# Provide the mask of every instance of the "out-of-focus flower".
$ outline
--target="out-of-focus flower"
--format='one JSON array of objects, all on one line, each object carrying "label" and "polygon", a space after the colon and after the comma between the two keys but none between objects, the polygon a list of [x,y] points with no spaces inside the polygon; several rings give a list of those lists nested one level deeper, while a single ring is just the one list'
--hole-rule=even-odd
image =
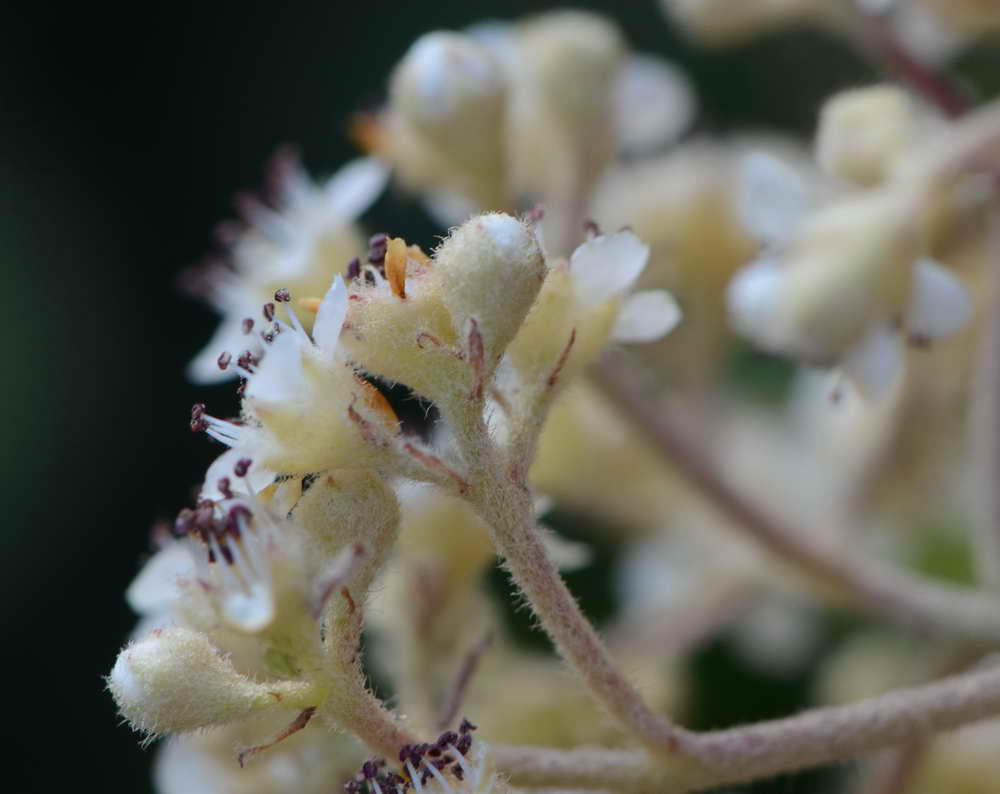
[{"label": "out-of-focus flower", "polygon": [[805,187],[797,175],[774,158],[754,154],[745,161],[743,215],[748,227],[771,246],[757,260],[735,276],[728,289],[730,316],[735,328],[764,349],[821,364],[838,363],[849,379],[866,395],[882,394],[898,375],[903,361],[899,330],[910,342],[921,345],[953,333],[969,320],[972,305],[965,287],[949,270],[922,253],[918,235],[912,227],[913,196],[906,183],[843,198],[808,213]]},{"label": "out-of-focus flower", "polygon": [[[389,173],[379,161],[368,157],[351,162],[322,184],[312,182],[294,156],[282,151],[274,163],[273,195],[264,200],[246,195],[239,202],[246,226],[224,226],[229,251],[225,262],[198,277],[199,291],[223,317],[217,331],[210,342],[191,363],[187,374],[197,383],[217,382],[240,374],[236,368],[221,365],[227,356],[234,362],[246,351],[255,359],[265,349],[261,334],[266,334],[273,320],[273,294],[282,288],[299,297],[322,295],[336,274],[343,271],[351,259],[364,253],[364,243],[354,222],[382,192]],[[304,316],[308,327],[311,318]]]}]

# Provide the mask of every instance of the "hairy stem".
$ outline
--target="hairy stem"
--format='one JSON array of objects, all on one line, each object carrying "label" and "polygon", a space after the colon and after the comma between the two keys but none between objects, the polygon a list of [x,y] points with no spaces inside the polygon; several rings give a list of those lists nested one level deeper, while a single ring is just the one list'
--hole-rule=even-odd
[{"label": "hairy stem", "polygon": [[947,72],[923,61],[900,41],[881,13],[862,8],[862,4],[856,0],[848,0],[848,10],[845,16],[846,27],[853,42],[861,53],[875,68],[905,85],[941,112],[946,118],[959,118],[972,108],[972,101],[966,89]]},{"label": "hairy stem", "polygon": [[511,576],[563,658],[580,677],[596,700],[644,745],[660,753],[683,753],[683,745],[687,732],[673,724],[668,718],[653,711],[616,665],[605,645],[579,607],[549,556],[537,531],[531,494],[522,479],[526,470],[526,462],[510,463],[489,437],[479,412],[472,411],[462,418],[462,449],[471,470],[472,488],[464,495],[491,529],[493,541]]},{"label": "hairy stem", "polygon": [[621,354],[607,354],[597,369],[598,380],[605,393],[621,408],[623,414],[698,491],[740,529],[773,554],[849,596],[861,608],[902,625],[932,634],[958,637],[971,645],[1000,645],[1000,601],[971,591],[928,581],[842,547],[838,547],[784,524],[781,518],[743,496],[725,478],[714,463],[674,425],[668,412],[646,396],[641,379]]},{"label": "hairy stem", "polygon": [[977,508],[974,512],[975,520],[973,538],[976,552],[975,560],[979,582],[994,591],[1000,590],[1000,490],[997,486],[1000,481],[1000,310],[1000,211],[994,210],[989,220],[988,254],[992,261],[991,275],[991,298],[986,305],[992,308],[983,326],[982,337],[972,391],[971,449],[975,461]]},{"label": "hairy stem", "polygon": [[683,770],[639,751],[592,749],[566,751],[536,748],[494,747],[498,763],[509,774],[514,785],[528,787],[614,788],[621,790],[654,790],[662,793],[696,791],[862,756],[883,748],[919,741],[927,736],[1000,713],[1000,669],[994,668],[947,678],[932,684],[897,691],[846,706],[813,710],[797,716],[734,729],[688,735],[687,751],[703,763]]}]

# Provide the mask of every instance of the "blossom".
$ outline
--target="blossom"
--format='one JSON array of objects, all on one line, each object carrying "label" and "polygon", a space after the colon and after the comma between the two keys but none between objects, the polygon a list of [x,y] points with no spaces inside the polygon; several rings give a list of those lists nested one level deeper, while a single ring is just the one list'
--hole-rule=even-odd
[{"label": "blossom", "polygon": [[[362,254],[364,247],[354,221],[381,193],[388,175],[384,166],[373,158],[362,158],[349,163],[322,184],[312,183],[296,159],[283,154],[276,164],[274,207],[249,196],[240,201],[247,226],[238,232],[229,247],[228,266],[215,268],[206,274],[205,296],[222,317],[214,337],[189,365],[188,376],[197,383],[210,383],[233,377],[238,371],[220,365],[227,353],[234,360],[244,351],[256,358],[264,348],[259,331],[262,324],[260,309],[280,287],[300,296],[320,295],[336,273],[342,271],[351,258]],[[266,311],[263,321],[271,322]]]},{"label": "blossom", "polygon": [[[216,418],[197,406],[191,427],[204,430],[213,438],[239,451],[241,458],[285,474],[305,474],[330,468],[369,464],[376,448],[365,441],[364,428],[372,425],[389,436],[396,432],[395,415],[378,390],[358,377],[339,349],[339,336],[347,313],[348,295],[343,279],[338,275],[317,308],[311,337],[290,307],[288,311],[290,325],[275,319],[273,331],[267,335],[262,357],[241,359],[240,366],[247,381],[244,392],[242,420],[233,422]],[[275,299],[287,303],[290,295],[280,289]]]},{"label": "blossom", "polygon": [[673,298],[666,290],[631,291],[649,260],[649,248],[629,230],[611,234],[594,234],[574,251],[569,259],[557,258],[548,262],[549,270],[537,299],[509,350],[512,365],[524,383],[551,376],[558,366],[558,379],[566,382],[595,360],[608,342],[649,342],[660,338],[671,331],[681,319],[681,310]]},{"label": "blossom", "polygon": [[751,155],[745,162],[742,205],[745,224],[767,244],[761,255],[732,279],[727,295],[731,321],[735,329],[769,352],[795,356],[817,364],[835,364],[866,395],[880,395],[895,381],[903,362],[901,337],[919,346],[962,329],[972,313],[971,298],[962,283],[945,267],[922,252],[908,229],[913,207],[907,183],[846,196],[809,213],[808,188],[800,177],[778,160],[764,155]]}]

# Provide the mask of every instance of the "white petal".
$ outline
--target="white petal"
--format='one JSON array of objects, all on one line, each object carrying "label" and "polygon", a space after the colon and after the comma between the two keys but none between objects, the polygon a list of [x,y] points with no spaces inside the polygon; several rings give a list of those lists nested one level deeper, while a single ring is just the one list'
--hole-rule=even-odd
[{"label": "white petal", "polygon": [[352,222],[365,211],[378,197],[385,187],[389,174],[389,169],[377,159],[369,157],[355,159],[344,166],[326,182],[323,188],[328,222],[332,225],[338,220],[344,223]]},{"label": "white petal", "polygon": [[765,258],[754,262],[737,272],[726,288],[726,300],[730,324],[735,331],[766,346],[770,346],[774,316],[779,304],[783,278],[783,268],[777,260]]},{"label": "white petal", "polygon": [[155,762],[153,774],[156,791],[160,794],[217,794],[232,787],[232,779],[223,772],[225,768],[217,759],[217,755],[210,752],[209,747],[201,737],[184,736],[186,737],[172,737],[162,746]]},{"label": "white petal", "polygon": [[651,290],[632,295],[626,299],[620,311],[612,336],[615,341],[626,343],[642,343],[656,341],[670,332],[682,319],[682,311],[671,294],[664,290]]},{"label": "white petal", "polygon": [[849,350],[841,362],[841,367],[844,373],[854,384],[863,397],[871,399],[883,395],[896,380],[902,371],[904,361],[902,346],[898,333],[888,326],[879,326],[870,331],[863,339]]},{"label": "white petal", "polygon": [[188,550],[181,543],[171,542],[148,560],[126,591],[126,599],[131,608],[140,615],[145,615],[166,610],[178,599],[178,580],[194,576],[194,563]]},{"label": "white petal", "polygon": [[[235,367],[235,361],[242,352],[249,349],[254,355],[258,354],[262,346],[259,336],[254,333],[244,334],[242,330],[242,317],[256,312],[235,312],[223,319],[212,338],[190,363],[187,369],[187,377],[193,384],[204,385],[218,383],[233,379],[241,372]],[[218,365],[219,355],[229,351],[234,359],[226,370],[220,369]]]},{"label": "white petal", "polygon": [[627,291],[635,282],[647,264],[650,252],[649,247],[630,231],[624,231],[613,234],[597,236],[579,246],[571,256],[570,269],[578,299],[586,305],[595,305]]},{"label": "white petal", "polygon": [[434,221],[444,228],[449,228],[459,225],[481,209],[477,204],[461,194],[447,189],[443,189],[430,192],[421,197],[422,203],[424,208]]},{"label": "white petal", "polygon": [[226,451],[211,464],[206,472],[204,482],[199,495],[199,500],[222,501],[225,497],[218,488],[218,481],[223,478],[228,478],[230,482],[230,490],[235,494],[255,495],[274,481],[276,474],[253,460],[245,476],[241,478],[234,475],[234,468],[239,460],[252,457],[245,449],[238,447]]},{"label": "white petal", "polygon": [[633,55],[628,59],[615,87],[616,122],[620,148],[630,154],[648,153],[664,146],[681,135],[688,127],[695,113],[695,96],[687,77],[667,61],[652,55]]},{"label": "white petal", "polygon": [[538,528],[540,538],[550,557],[559,569],[563,571],[572,571],[580,569],[588,565],[592,558],[592,549],[585,543],[568,540],[549,527],[541,525]]},{"label": "white petal", "polygon": [[319,308],[313,327],[313,338],[317,346],[327,354],[332,354],[337,348],[339,336],[347,313],[348,305],[348,297],[346,285],[342,277],[338,274],[327,292]]},{"label": "white petal", "polygon": [[809,205],[808,191],[802,178],[789,166],[774,156],[761,152],[753,152],[742,159],[739,170],[737,193],[737,210],[740,218],[748,230],[764,242],[779,243],[786,240],[799,224]]},{"label": "white petal", "polygon": [[250,379],[245,392],[247,397],[268,402],[280,402],[293,398],[303,386],[303,374],[301,342],[298,334],[291,330],[286,330],[276,336],[273,342],[267,346],[263,359]]},{"label": "white petal", "polygon": [[244,589],[228,590],[221,595],[222,611],[226,618],[245,631],[253,633],[264,629],[273,621],[275,614],[275,599],[273,589],[268,582],[253,581],[246,584]]},{"label": "white petal", "polygon": [[949,270],[928,256],[915,261],[914,268],[913,288],[904,319],[904,327],[912,335],[928,339],[936,339],[957,332],[970,320],[973,309],[972,298],[962,281]]}]

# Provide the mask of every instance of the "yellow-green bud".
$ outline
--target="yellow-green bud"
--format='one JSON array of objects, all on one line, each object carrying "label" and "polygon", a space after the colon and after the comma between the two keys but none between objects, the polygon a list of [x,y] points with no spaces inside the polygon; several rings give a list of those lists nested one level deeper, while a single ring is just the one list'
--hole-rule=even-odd
[{"label": "yellow-green bud", "polygon": [[391,85],[391,119],[394,155],[401,179],[417,188],[446,186],[461,191],[488,209],[502,200],[504,155],[503,150],[507,86],[502,69],[487,48],[465,35],[447,32],[433,32],[423,36],[414,43],[394,72]]},{"label": "yellow-green bud", "polygon": [[231,663],[220,655],[204,634],[180,626],[156,631],[122,650],[108,679],[108,685],[122,714],[135,729],[149,734],[182,733],[232,722],[271,708],[308,706],[309,689],[307,685],[285,681],[258,683],[238,673]]},{"label": "yellow-green bud", "polygon": [[559,11],[540,16],[525,25],[522,38],[525,54],[530,64],[539,90],[548,108],[566,128],[584,129],[607,120],[614,87],[623,63],[624,45],[621,34],[613,22],[597,15],[578,11]]},{"label": "yellow-green bud", "polygon": [[474,217],[456,229],[437,251],[433,274],[460,339],[469,344],[470,337],[479,336],[473,345],[481,344],[485,371],[491,372],[510,341],[514,337],[535,300],[546,274],[546,266],[533,230],[527,223],[502,213],[493,213]]},{"label": "yellow-green bud", "polygon": [[901,155],[913,140],[916,130],[916,117],[913,103],[903,90],[891,85],[878,85],[843,92],[828,100],[822,109],[816,144],[816,156],[821,167],[834,176],[865,186],[877,185],[886,178]]}]

